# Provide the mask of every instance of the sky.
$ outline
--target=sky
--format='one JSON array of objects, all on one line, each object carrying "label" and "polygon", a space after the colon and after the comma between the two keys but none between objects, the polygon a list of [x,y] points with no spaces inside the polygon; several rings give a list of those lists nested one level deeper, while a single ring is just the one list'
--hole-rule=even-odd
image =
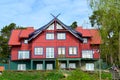
[{"label": "sky", "polygon": [[0,0],[0,29],[2,29],[5,25],[9,25],[10,23],[14,23],[18,26],[31,27],[35,27],[33,28],[37,29],[43,26],[49,22],[49,21],[53,19],[53,16],[49,15],[52,14],[55,16],[57,16],[60,12],[60,16],[59,14],[58,19],[62,21],[63,23],[67,25],[71,25],[73,23],[71,22],[77,21],[77,24],[80,26],[84,26],[84,28],[90,27],[89,17],[92,13],[92,11],[89,6],[88,0]]}]

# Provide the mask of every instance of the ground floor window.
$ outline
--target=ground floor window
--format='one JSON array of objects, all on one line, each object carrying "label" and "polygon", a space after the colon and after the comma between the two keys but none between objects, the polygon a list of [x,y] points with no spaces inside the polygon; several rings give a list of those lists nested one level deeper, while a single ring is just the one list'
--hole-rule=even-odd
[{"label": "ground floor window", "polygon": [[18,64],[18,70],[26,70],[26,64]]},{"label": "ground floor window", "polygon": [[86,63],[86,70],[93,71],[94,71],[94,64],[92,63]]},{"label": "ground floor window", "polygon": [[46,67],[47,70],[53,70],[53,64],[47,64]]},{"label": "ground floor window", "polygon": [[60,68],[64,69],[65,67],[66,69],[66,64],[64,63],[60,63]]},{"label": "ground floor window", "polygon": [[36,66],[36,70],[43,70],[43,64],[37,64]]},{"label": "ground floor window", "polygon": [[76,64],[74,63],[69,63],[69,68],[76,68]]}]

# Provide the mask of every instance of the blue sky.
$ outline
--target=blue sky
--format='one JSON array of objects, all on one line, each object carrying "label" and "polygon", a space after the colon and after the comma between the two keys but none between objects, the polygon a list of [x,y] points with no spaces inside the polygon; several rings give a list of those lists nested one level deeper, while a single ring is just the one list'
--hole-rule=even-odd
[{"label": "blue sky", "polygon": [[92,12],[87,1],[89,0],[0,0],[0,29],[4,27],[2,26],[8,25],[13,22],[20,26],[26,26],[24,27],[30,26],[34,26],[36,29],[48,23],[53,17],[49,14],[51,13],[56,16],[57,14],[61,13],[61,15],[57,18],[59,19],[64,23],[67,25],[71,25],[73,23],[71,22],[77,21],[78,25],[81,26],[81,25],[85,27],[91,26],[90,25],[88,16],[89,17],[92,13]]}]

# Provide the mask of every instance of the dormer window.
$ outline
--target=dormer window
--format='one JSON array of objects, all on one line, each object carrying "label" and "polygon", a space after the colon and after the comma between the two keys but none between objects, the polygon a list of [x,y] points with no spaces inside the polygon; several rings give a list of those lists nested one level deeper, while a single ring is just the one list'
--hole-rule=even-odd
[{"label": "dormer window", "polygon": [[88,42],[87,38],[83,38],[83,43],[87,43]]},{"label": "dormer window", "polygon": [[28,40],[26,38],[24,41],[25,44],[28,44]]}]

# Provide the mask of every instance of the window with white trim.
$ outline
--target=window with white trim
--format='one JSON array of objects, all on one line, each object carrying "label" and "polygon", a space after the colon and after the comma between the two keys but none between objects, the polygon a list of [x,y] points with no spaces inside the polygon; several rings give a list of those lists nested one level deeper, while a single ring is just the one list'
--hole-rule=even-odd
[{"label": "window with white trim", "polygon": [[18,51],[18,59],[29,59],[30,57],[30,52],[28,51]]},{"label": "window with white trim", "polygon": [[18,70],[26,70],[26,64],[18,64]]},{"label": "window with white trim", "polygon": [[58,47],[58,55],[65,55],[65,47]]},{"label": "window with white trim", "polygon": [[54,30],[54,24],[52,24],[46,29],[49,30]]},{"label": "window with white trim", "polygon": [[82,50],[82,58],[93,58],[93,51],[91,50]]},{"label": "window with white trim", "polygon": [[28,44],[28,40],[26,38],[24,41],[25,44]]},{"label": "window with white trim", "polygon": [[53,70],[53,64],[47,64],[46,69],[49,70]]},{"label": "window with white trim", "polygon": [[94,63],[86,63],[86,70],[90,71],[94,71]]},{"label": "window with white trim", "polygon": [[50,47],[48,48],[46,48],[46,58],[54,58],[54,48]]},{"label": "window with white trim", "polygon": [[65,67],[66,69],[66,64],[64,63],[60,63],[60,68],[64,69]]},{"label": "window with white trim", "polygon": [[87,38],[83,38],[83,43],[87,43],[88,42]]},{"label": "window with white trim", "polygon": [[69,47],[69,54],[72,55],[76,55],[77,53],[77,47]]},{"label": "window with white trim", "polygon": [[66,39],[66,33],[57,33],[57,39],[63,40],[61,39]]},{"label": "window with white trim", "polygon": [[74,63],[69,63],[69,68],[76,68],[76,64]]},{"label": "window with white trim", "polygon": [[36,64],[36,70],[43,70],[43,64]]},{"label": "window with white trim", "polygon": [[38,55],[43,55],[43,48],[41,47],[35,47],[35,53],[33,54]]},{"label": "window with white trim", "polygon": [[57,22],[56,29],[63,29],[63,27],[59,24]]},{"label": "window with white trim", "polygon": [[46,39],[49,40],[54,39],[54,33],[46,33]]}]

